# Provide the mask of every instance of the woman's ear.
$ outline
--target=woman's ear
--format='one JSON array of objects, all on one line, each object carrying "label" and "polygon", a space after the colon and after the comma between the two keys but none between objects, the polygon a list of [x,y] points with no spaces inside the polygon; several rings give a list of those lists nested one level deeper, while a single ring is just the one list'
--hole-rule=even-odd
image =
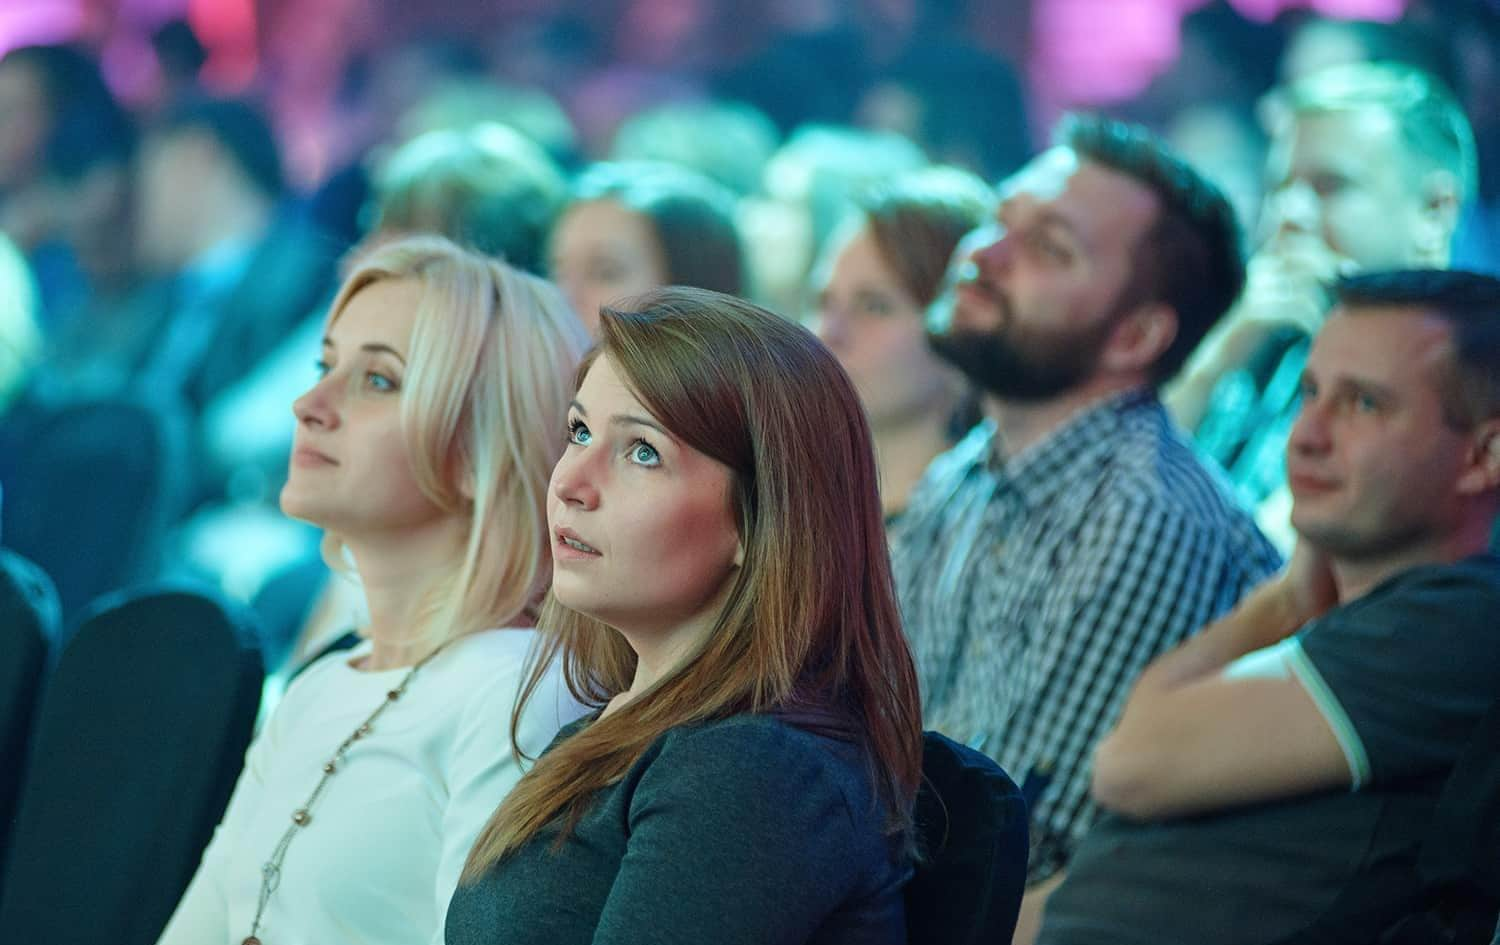
[{"label": "woman's ear", "polygon": [[744,553],[744,548],[743,539],[737,540],[736,551],[733,560],[733,567],[738,568],[743,565]]}]

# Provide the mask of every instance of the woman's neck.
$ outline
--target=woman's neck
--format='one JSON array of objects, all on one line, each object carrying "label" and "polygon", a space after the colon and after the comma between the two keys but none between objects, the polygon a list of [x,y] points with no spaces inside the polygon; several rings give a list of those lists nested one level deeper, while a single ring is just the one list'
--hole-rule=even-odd
[{"label": "woman's neck", "polygon": [[946,410],[941,416],[936,413],[903,423],[877,427],[874,436],[882,512],[888,517],[905,509],[911,492],[933,459],[952,445],[948,435],[948,418]]},{"label": "woman's neck", "polygon": [[432,651],[434,635],[426,624],[430,617],[430,595],[439,582],[457,569],[458,551],[462,547],[452,530],[440,530],[435,534],[401,536],[391,541],[345,541],[355,561],[364,591],[369,617],[365,633],[373,648],[358,662],[357,669],[374,672],[412,666]]}]

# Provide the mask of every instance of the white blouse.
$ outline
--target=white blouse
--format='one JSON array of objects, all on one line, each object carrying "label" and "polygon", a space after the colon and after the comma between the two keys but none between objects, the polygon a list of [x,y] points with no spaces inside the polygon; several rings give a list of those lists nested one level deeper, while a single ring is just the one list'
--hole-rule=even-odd
[{"label": "white blouse", "polygon": [[[446,910],[471,844],[523,769],[510,743],[510,719],[535,631],[510,629],[479,632],[451,644],[417,673],[404,695],[381,714],[369,735],[354,743],[286,850],[279,882],[263,912],[258,938],[268,945],[319,945],[442,942]],[[370,645],[325,657],[296,678],[261,735],[253,742],[224,817],[158,945],[238,945],[249,935],[260,892],[262,870],[297,809],[303,806],[336,749],[405,677],[409,668],[365,673],[349,665]],[[555,669],[533,697],[520,726],[519,742],[526,755],[536,757],[560,727],[581,714]]]}]

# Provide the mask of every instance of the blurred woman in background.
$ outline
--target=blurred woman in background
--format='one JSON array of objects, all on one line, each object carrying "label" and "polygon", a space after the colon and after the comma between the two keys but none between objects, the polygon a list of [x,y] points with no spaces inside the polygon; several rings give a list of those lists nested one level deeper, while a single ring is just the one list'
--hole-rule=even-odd
[{"label": "blurred woman in background", "polygon": [[954,168],[932,168],[907,175],[862,197],[855,211],[828,241],[812,279],[817,296],[816,331],[851,376],[873,429],[879,466],[882,507],[889,521],[900,514],[912,489],[932,459],[952,445],[978,418],[976,403],[957,373],[928,348],[925,333],[925,311],[939,293],[946,269],[962,236],[988,219],[994,197],[979,178]]},{"label": "blurred woman in background", "polygon": [[550,249],[551,273],[592,332],[597,323],[601,307],[663,285],[686,285],[740,296],[746,292],[742,246],[736,226],[733,195],[719,184],[684,168],[647,162],[598,163],[581,174],[573,187],[573,198],[553,229]]}]

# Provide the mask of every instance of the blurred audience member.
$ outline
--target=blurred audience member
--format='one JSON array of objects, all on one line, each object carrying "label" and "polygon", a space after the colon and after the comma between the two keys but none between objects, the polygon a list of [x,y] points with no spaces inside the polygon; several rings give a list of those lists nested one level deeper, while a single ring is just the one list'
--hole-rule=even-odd
[{"label": "blurred audience member", "polygon": [[[25,385],[41,354],[42,340],[36,318],[37,292],[24,258],[9,239],[0,233],[0,419],[4,418],[11,401]],[[0,459],[0,473],[6,464]]]},{"label": "blurred audience member", "polygon": [[570,119],[556,99],[538,89],[502,84],[483,76],[449,77],[436,83],[431,90],[400,116],[396,126],[396,140],[403,143],[431,131],[448,130],[463,131],[479,125],[499,124],[513,129],[544,151],[549,160],[566,166],[576,160],[578,149],[577,134]]},{"label": "blurred audience member", "polygon": [[651,163],[606,163],[592,166],[575,181],[572,200],[556,224],[549,251],[552,274],[590,330],[597,324],[601,307],[662,285],[684,285],[736,295],[745,294],[741,240],[735,224],[733,196],[719,185],[686,169]]},{"label": "blurred audience member", "polygon": [[[858,210],[830,238],[812,281],[817,298],[816,332],[849,373],[871,423],[877,456],[882,505],[888,524],[904,510],[908,494],[933,458],[978,420],[964,379],[926,344],[925,311],[938,294],[948,264],[961,237],[989,218],[994,194],[980,179],[955,168],[930,168],[899,179],[858,200]],[[962,407],[968,423],[954,422]]]},{"label": "blurred audience member", "polygon": [[615,134],[609,158],[614,161],[652,161],[679,165],[717,181],[740,199],[759,190],[764,170],[779,143],[779,133],[767,116],[748,104],[735,102],[703,101],[663,105],[638,113],[623,124]]},{"label": "blurred audience member", "polygon": [[[69,237],[77,235],[70,212],[89,197],[75,197],[70,191],[93,166],[123,163],[129,156],[134,135],[131,123],[110,92],[93,57],[73,46],[28,46],[9,51],[0,61],[0,228],[27,256],[38,284],[44,333],[49,334],[78,307],[86,293],[86,273],[81,273]],[[94,244],[81,250],[98,258],[99,252],[128,253],[128,242],[112,231],[109,250]]]},{"label": "blurred audience member", "polygon": [[1278,556],[1168,418],[1155,393],[1238,294],[1243,278],[1237,223],[1223,194],[1138,126],[1077,117],[1065,123],[1056,144],[1003,185],[996,223],[960,267],[955,291],[932,311],[933,348],[982,389],[990,419],[932,463],[891,537],[896,580],[922,683],[926,724],[989,754],[1018,779],[1031,807],[1033,850],[1017,940],[1034,935],[1039,909],[1096,814],[1088,793],[1088,757],[1098,739],[1113,725],[1130,685],[1149,660],[1228,608],[1279,564]]},{"label": "blurred audience member", "polygon": [[1335,66],[1377,62],[1403,65],[1426,73],[1455,93],[1461,89],[1459,65],[1444,37],[1438,32],[1407,21],[1387,23],[1363,20],[1322,18],[1314,16],[1304,20],[1292,30],[1278,65],[1280,83],[1290,85]]},{"label": "blurred audience member", "polygon": [[812,125],[799,128],[772,157],[766,167],[759,196],[745,202],[740,214],[754,295],[776,311],[806,311],[805,293],[815,254],[847,212],[855,195],[870,187],[926,166],[929,162],[915,143],[894,133],[862,130],[844,126]]},{"label": "blurred audience member", "polygon": [[[860,94],[853,117],[863,126],[896,132],[916,142],[933,160],[961,166],[993,181],[1014,172],[1033,152],[1025,91],[1017,69],[977,42],[965,26],[966,3],[928,2],[911,4],[912,30],[891,63],[879,71]],[[871,36],[871,44],[880,42],[881,37]]]},{"label": "blurred audience member", "polygon": [[350,560],[368,598],[370,619],[358,649],[328,655],[299,676],[252,747],[227,811],[160,943],[166,945],[240,941],[442,942],[446,909],[468,850],[496,803],[521,776],[521,751],[535,756],[576,713],[556,672],[541,672],[527,711],[510,724],[532,641],[536,611],[551,575],[546,507],[550,470],[561,451],[572,377],[588,339],[556,287],[438,239],[419,237],[386,245],[369,256],[344,284],[329,313],[317,383],[294,404],[298,441],[280,503],[287,514],[324,528],[329,561]]},{"label": "blurred audience member", "polygon": [[[1457,874],[1435,903],[1422,850],[1442,826],[1433,813],[1448,774],[1465,751],[1494,751],[1474,736],[1500,691],[1500,648],[1495,647],[1495,614],[1500,611],[1500,560],[1485,551],[1500,502],[1500,281],[1464,272],[1425,271],[1369,274],[1346,282],[1305,363],[1301,410],[1287,446],[1299,543],[1287,571],[1257,588],[1233,612],[1148,668],[1134,687],[1118,725],[1100,745],[1093,764],[1093,793],[1110,812],[1080,846],[1068,877],[1049,903],[1040,941],[1049,945],[1423,941],[1482,942],[1489,938],[1496,908]],[[1469,927],[1467,936],[1438,931],[1439,919]],[[1486,784],[1487,814],[1493,822],[1493,784]],[[1452,823],[1445,829],[1478,830],[1477,823]],[[1432,925],[1410,921],[1430,908]]]},{"label": "blurred audience member", "polygon": [[[1271,102],[1273,136],[1267,170],[1268,190],[1261,217],[1259,246],[1249,262],[1246,290],[1228,317],[1211,333],[1167,395],[1168,406],[1208,452],[1230,469],[1245,499],[1259,503],[1283,489],[1282,452],[1294,412],[1296,368],[1327,307],[1326,288],[1337,276],[1372,268],[1403,266],[1447,267],[1461,207],[1476,191],[1475,149],[1468,123],[1452,94],[1426,74],[1394,64],[1357,64],[1332,68],[1293,83]],[[1284,504],[1273,501],[1261,515],[1262,525],[1289,548]]]},{"label": "blurred audience member", "polygon": [[554,222],[566,198],[567,184],[559,167],[537,144],[507,126],[484,122],[467,128],[431,131],[414,138],[395,151],[378,170],[375,183],[371,243],[375,244],[397,235],[422,232],[438,234],[536,275],[545,271],[545,248]]},{"label": "blurred audience member", "polygon": [[1227,102],[1207,101],[1194,103],[1178,110],[1166,124],[1163,136],[1172,148],[1224,192],[1240,221],[1252,221],[1258,218],[1262,202],[1267,146],[1266,136],[1256,122],[1252,111]]},{"label": "blurred audience member", "polygon": [[140,161],[138,235],[143,263],[173,280],[172,304],[154,352],[137,380],[145,392],[156,398],[181,397],[195,413],[251,371],[327,294],[331,273],[330,246],[285,206],[281,162],[269,125],[253,106],[239,101],[201,99],[180,104],[146,135]]}]

